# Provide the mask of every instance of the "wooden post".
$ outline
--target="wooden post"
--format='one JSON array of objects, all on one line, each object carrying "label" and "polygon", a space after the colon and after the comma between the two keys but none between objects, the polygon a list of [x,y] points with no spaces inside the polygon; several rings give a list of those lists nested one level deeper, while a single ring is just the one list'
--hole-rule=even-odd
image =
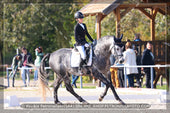
[{"label": "wooden post", "polygon": [[157,8],[153,8],[155,9],[151,8],[150,13],[150,14],[143,8],[137,8],[150,19],[150,26],[151,40],[154,41],[155,39],[155,19],[157,12],[159,9]]},{"label": "wooden post", "polygon": [[150,13],[152,17],[152,19],[150,21],[151,26],[150,24],[151,28],[150,26],[151,30],[151,40],[154,41],[155,39],[155,21],[156,15],[159,9],[157,8],[152,9],[152,7]]},{"label": "wooden post", "polygon": [[119,37],[120,37],[120,18],[121,20],[120,15],[120,8],[116,8],[116,36]]},{"label": "wooden post", "polygon": [[151,36],[151,40],[154,41],[155,39],[155,18],[153,16],[153,9],[151,9],[150,13],[152,16],[152,18],[150,20],[150,24]]},{"label": "wooden post", "polygon": [[107,16],[100,13],[98,13],[96,17],[96,29],[97,35],[97,39],[101,38],[101,22],[104,17],[105,17]]},{"label": "wooden post", "polygon": [[99,13],[96,18],[97,19],[96,26],[97,37],[97,41],[101,36],[101,22],[102,14]]}]

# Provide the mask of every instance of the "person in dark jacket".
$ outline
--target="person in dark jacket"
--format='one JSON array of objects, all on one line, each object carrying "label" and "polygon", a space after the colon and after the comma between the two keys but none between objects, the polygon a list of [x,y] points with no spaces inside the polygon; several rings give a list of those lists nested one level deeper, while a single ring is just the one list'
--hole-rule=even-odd
[{"label": "person in dark jacket", "polygon": [[[21,72],[22,77],[24,84],[25,88],[27,86],[29,86],[30,79],[29,72],[30,70],[26,68],[31,67],[26,64],[28,64],[32,63],[32,55],[29,53],[28,53],[26,48],[24,46],[22,49],[22,55],[21,53],[22,57],[22,60],[20,61],[22,61],[20,65],[22,67]],[[26,81],[26,77],[27,79],[27,84]]]},{"label": "person in dark jacket", "polygon": [[10,75],[11,75],[12,79],[12,87],[14,87],[15,77],[16,72],[17,73],[18,66],[20,63],[22,58],[21,54],[18,54],[14,56],[12,62],[12,71]]},{"label": "person in dark jacket", "polygon": [[80,68],[81,70],[81,66],[84,64],[86,64],[86,56],[85,47],[89,47],[89,46],[85,38],[85,34],[87,36],[89,40],[93,42],[93,40],[89,33],[88,32],[87,28],[85,24],[83,22],[84,15],[80,12],[76,12],[75,15],[74,15],[77,22],[77,23],[74,29],[75,33],[76,47],[80,53],[81,57],[82,60],[80,64]]},{"label": "person in dark jacket", "polygon": [[[141,60],[141,64],[144,65],[154,65],[155,64],[154,61],[154,56],[152,52],[151,53],[152,46],[151,42],[147,42],[146,48],[143,52],[143,54]],[[144,71],[146,75],[146,88],[151,88],[151,84],[150,80],[151,80],[150,68],[144,68],[144,70],[142,67],[142,71],[143,69]],[[155,70],[153,69],[154,72],[152,73],[154,74],[153,79],[154,81],[155,75]]]}]

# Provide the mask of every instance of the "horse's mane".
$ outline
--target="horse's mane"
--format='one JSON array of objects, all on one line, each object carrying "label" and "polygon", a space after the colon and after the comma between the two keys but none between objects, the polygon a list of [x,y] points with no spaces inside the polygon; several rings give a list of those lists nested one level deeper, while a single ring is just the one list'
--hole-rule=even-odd
[{"label": "horse's mane", "polygon": [[103,37],[102,37],[97,40],[99,42],[97,43],[105,42],[111,39],[113,39],[113,36],[105,36]]},{"label": "horse's mane", "polygon": [[111,43],[112,45],[114,41],[113,36],[105,36],[103,37],[98,39],[97,42],[96,49],[99,50],[97,49],[102,50],[100,49],[105,48],[110,47]]}]

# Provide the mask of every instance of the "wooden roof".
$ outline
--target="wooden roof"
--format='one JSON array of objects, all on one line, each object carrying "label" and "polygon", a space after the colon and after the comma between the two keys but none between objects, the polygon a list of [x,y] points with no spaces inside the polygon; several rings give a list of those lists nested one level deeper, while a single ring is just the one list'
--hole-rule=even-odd
[{"label": "wooden roof", "polygon": [[112,11],[118,7],[123,1],[126,1],[124,0],[94,0],[88,4],[81,9],[80,10],[85,16],[99,14],[97,13],[102,13],[103,15],[107,15]]},{"label": "wooden roof", "polygon": [[[123,4],[124,1],[127,2],[127,0],[92,0],[92,2],[91,2],[85,6],[81,9],[80,10],[85,16],[92,15],[92,16],[100,13],[103,15],[107,15],[119,6],[123,8],[134,7],[132,8],[141,7],[151,8],[153,7],[160,6],[160,5],[164,8],[160,8],[159,11],[160,13],[165,15],[166,14],[170,14],[170,0],[140,0],[139,5],[138,3],[137,7],[135,3],[126,4],[128,3]],[[167,8],[164,7],[166,6]]]}]

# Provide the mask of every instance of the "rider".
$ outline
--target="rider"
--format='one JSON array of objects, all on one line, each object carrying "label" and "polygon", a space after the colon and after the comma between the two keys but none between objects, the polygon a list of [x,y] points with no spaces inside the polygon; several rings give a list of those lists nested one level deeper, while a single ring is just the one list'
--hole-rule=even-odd
[{"label": "rider", "polygon": [[89,34],[87,30],[86,26],[83,22],[84,15],[80,12],[79,11],[74,14],[76,15],[74,15],[77,22],[77,23],[74,30],[75,32],[76,47],[80,53],[82,61],[81,59],[81,61],[79,69],[81,69],[82,65],[85,64],[86,64],[86,56],[85,47],[88,47],[89,46],[85,38],[85,36],[86,34],[90,41],[91,40],[93,43],[93,40]]}]

